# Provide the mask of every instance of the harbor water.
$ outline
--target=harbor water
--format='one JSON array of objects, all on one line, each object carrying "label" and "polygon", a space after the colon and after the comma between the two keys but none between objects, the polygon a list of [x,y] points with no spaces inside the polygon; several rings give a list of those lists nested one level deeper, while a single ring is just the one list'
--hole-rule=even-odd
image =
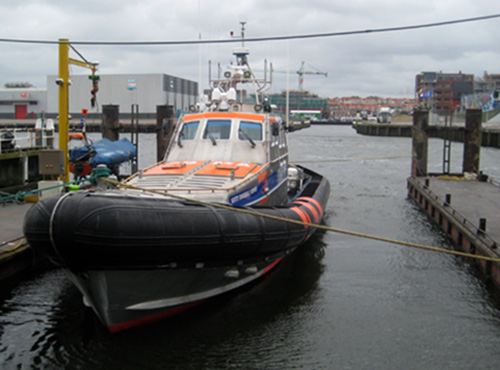
[{"label": "harbor water", "polygon": [[[2,291],[0,297],[0,369],[497,369],[500,364],[500,294],[478,277],[475,267],[464,258],[330,232],[319,232],[263,279],[241,290],[211,300],[186,313],[151,325],[110,335],[89,309],[84,307],[80,294],[60,269],[49,270],[27,278]],[[407,197],[406,180],[410,173],[411,139],[363,136],[346,126],[314,126],[289,135],[291,160],[324,174],[331,181],[331,192],[327,212],[326,224],[336,228],[439,247],[452,248],[444,236]],[[481,151],[481,169],[492,177],[500,178],[500,150],[484,147]],[[144,134],[140,137],[139,168],[155,161],[155,135]],[[442,141],[432,139],[429,150],[429,172],[442,172]],[[452,143],[451,172],[462,172],[462,144]]]}]

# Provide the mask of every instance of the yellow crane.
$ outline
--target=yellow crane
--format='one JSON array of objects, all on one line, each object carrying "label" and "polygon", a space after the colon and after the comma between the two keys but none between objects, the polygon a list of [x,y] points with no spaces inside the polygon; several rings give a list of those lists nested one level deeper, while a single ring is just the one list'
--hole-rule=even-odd
[{"label": "yellow crane", "polygon": [[[95,74],[98,64],[97,62],[92,63],[84,60],[73,59],[69,57],[69,52],[70,44],[69,39],[59,39],[59,75],[56,83],[59,87],[59,150],[63,151],[64,159],[64,165],[63,182],[69,182],[69,156],[68,152],[69,130],[69,64],[73,64],[82,67],[90,69],[92,73],[91,79],[93,83],[93,88],[91,91],[94,99],[98,89],[98,82],[99,78]],[[80,54],[79,56],[84,59]]]}]

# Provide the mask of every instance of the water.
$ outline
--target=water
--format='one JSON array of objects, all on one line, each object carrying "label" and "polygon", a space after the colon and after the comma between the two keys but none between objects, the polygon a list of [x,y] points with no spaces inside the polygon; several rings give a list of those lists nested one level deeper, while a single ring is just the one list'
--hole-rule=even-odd
[{"label": "water", "polygon": [[[240,291],[211,301],[183,315],[153,325],[110,335],[100,324],[92,312],[82,306],[80,295],[60,270],[52,270],[21,282],[0,296],[0,365],[6,369],[361,369],[495,369],[500,365],[500,301],[498,294],[479,279],[474,267],[464,259],[330,232],[318,233],[305,245],[276,268],[267,278]],[[289,135],[293,160],[357,159],[350,161],[317,162],[304,164],[326,175],[332,184],[326,223],[338,228],[430,245],[451,248],[443,236],[406,196],[406,179],[410,171],[411,139],[359,136],[349,127],[314,127]],[[498,165],[500,153],[497,149],[482,149],[481,167],[485,173],[500,177]],[[442,141],[430,140],[429,171],[441,171]],[[462,161],[462,146],[452,142],[452,171],[460,171]],[[154,154],[148,153],[145,144],[140,147],[139,167],[154,160]],[[154,135],[142,135],[141,143],[154,143]],[[396,156],[403,158],[375,160],[369,158]]]}]

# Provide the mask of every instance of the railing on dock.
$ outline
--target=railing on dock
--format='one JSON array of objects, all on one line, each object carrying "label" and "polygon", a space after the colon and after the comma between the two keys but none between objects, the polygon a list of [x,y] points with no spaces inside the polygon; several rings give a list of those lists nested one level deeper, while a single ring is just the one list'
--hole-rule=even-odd
[{"label": "railing on dock", "polygon": [[[482,240],[485,245],[494,250],[496,250],[498,246],[496,241],[487,234],[486,229],[486,221],[480,222],[478,226],[467,219],[467,218],[451,206],[450,200],[448,196],[444,199],[430,189],[428,179],[424,179],[424,184],[422,184],[415,178],[410,178],[408,184],[409,195],[426,211],[432,219],[442,226],[442,224],[436,217],[437,213],[439,212],[437,208],[441,209],[441,213],[446,212],[455,219],[458,224],[469,232]],[[436,203],[432,205],[431,201]],[[449,230],[444,230],[449,233]]]},{"label": "railing on dock", "polygon": [[0,154],[8,152],[19,151],[46,147],[53,148],[54,142],[54,130],[44,130],[32,128],[27,129],[25,128],[12,128],[10,129],[0,129]]}]

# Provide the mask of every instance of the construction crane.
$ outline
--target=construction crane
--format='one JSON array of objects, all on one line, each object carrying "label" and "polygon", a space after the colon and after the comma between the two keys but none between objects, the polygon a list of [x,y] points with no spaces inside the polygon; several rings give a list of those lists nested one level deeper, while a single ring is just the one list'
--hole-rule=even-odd
[{"label": "construction crane", "polygon": [[[317,71],[306,71],[305,68],[305,64],[307,64],[303,61],[299,70],[295,71],[298,75],[298,88],[300,91],[304,90],[303,85],[304,79],[304,75],[323,75],[328,78],[328,73],[326,72],[322,72],[318,70],[314,67],[308,64],[311,67]],[[278,73],[287,73],[290,71],[282,70],[276,70],[271,66],[271,73],[275,72]],[[263,72],[263,70],[262,70],[257,69],[253,71],[259,72]]]},{"label": "construction crane", "polygon": [[296,72],[298,75],[298,88],[299,90],[303,90],[304,75],[323,75],[328,78],[328,73],[326,72],[322,72],[318,70],[312,66],[308,65],[311,67],[317,70],[315,71],[304,71],[305,63],[306,62],[302,61],[300,69]]}]

